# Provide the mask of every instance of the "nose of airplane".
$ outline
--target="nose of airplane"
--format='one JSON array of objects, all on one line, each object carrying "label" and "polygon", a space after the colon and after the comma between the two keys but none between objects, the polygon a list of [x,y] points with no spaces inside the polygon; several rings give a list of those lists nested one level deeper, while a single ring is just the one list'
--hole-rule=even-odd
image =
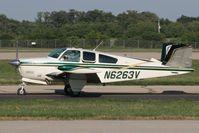
[{"label": "nose of airplane", "polygon": [[13,60],[8,63],[15,66],[19,66],[20,65],[20,61],[18,60]]}]

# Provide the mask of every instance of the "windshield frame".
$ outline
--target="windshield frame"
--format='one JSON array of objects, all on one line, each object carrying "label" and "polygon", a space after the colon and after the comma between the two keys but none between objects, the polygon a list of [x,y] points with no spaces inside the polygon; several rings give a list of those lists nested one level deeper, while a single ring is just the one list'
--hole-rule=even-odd
[{"label": "windshield frame", "polygon": [[49,57],[56,58],[57,60],[60,56],[60,54],[61,56],[63,52],[66,51],[67,48],[59,48],[61,49],[57,49],[51,52],[48,56]]}]

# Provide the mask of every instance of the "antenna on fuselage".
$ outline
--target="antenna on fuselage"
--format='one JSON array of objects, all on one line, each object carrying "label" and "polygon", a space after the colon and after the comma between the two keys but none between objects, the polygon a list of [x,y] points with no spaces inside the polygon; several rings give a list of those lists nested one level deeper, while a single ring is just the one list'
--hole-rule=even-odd
[{"label": "antenna on fuselage", "polygon": [[95,49],[92,50],[95,51],[103,42],[102,40],[97,46]]},{"label": "antenna on fuselage", "polygon": [[19,45],[17,44],[19,44],[17,39],[16,44],[16,60],[18,60],[18,49]]}]

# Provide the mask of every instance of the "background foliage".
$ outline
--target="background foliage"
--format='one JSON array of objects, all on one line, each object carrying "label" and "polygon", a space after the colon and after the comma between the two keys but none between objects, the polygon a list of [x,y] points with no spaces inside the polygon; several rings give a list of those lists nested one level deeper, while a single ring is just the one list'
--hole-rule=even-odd
[{"label": "background foliage", "polygon": [[[72,9],[68,11],[39,12],[38,12],[34,22],[26,21],[19,21],[7,18],[5,15],[0,15],[0,40],[23,39],[87,39],[97,39],[97,41],[93,40],[95,44],[102,39],[111,39],[118,38],[125,39],[129,38],[137,40],[144,40],[167,41],[172,41],[195,42],[199,42],[199,17],[189,17],[183,15],[174,22],[167,19],[159,18],[156,14],[149,12],[138,12],[133,10],[129,10],[125,12],[115,15],[110,12],[105,12],[101,10],[92,10],[85,12]],[[161,28],[161,33],[158,33],[158,20],[160,20]]]}]

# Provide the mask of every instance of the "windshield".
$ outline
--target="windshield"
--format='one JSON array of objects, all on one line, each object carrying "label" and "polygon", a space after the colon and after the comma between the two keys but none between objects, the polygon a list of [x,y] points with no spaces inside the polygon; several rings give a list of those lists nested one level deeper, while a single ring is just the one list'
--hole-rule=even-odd
[{"label": "windshield", "polygon": [[79,62],[80,60],[80,51],[76,50],[67,50],[62,56],[63,57],[59,60],[65,61],[74,62]]},{"label": "windshield", "polygon": [[52,52],[48,55],[49,57],[58,58],[62,52],[66,50],[66,48],[61,48],[59,49],[58,49]]}]

